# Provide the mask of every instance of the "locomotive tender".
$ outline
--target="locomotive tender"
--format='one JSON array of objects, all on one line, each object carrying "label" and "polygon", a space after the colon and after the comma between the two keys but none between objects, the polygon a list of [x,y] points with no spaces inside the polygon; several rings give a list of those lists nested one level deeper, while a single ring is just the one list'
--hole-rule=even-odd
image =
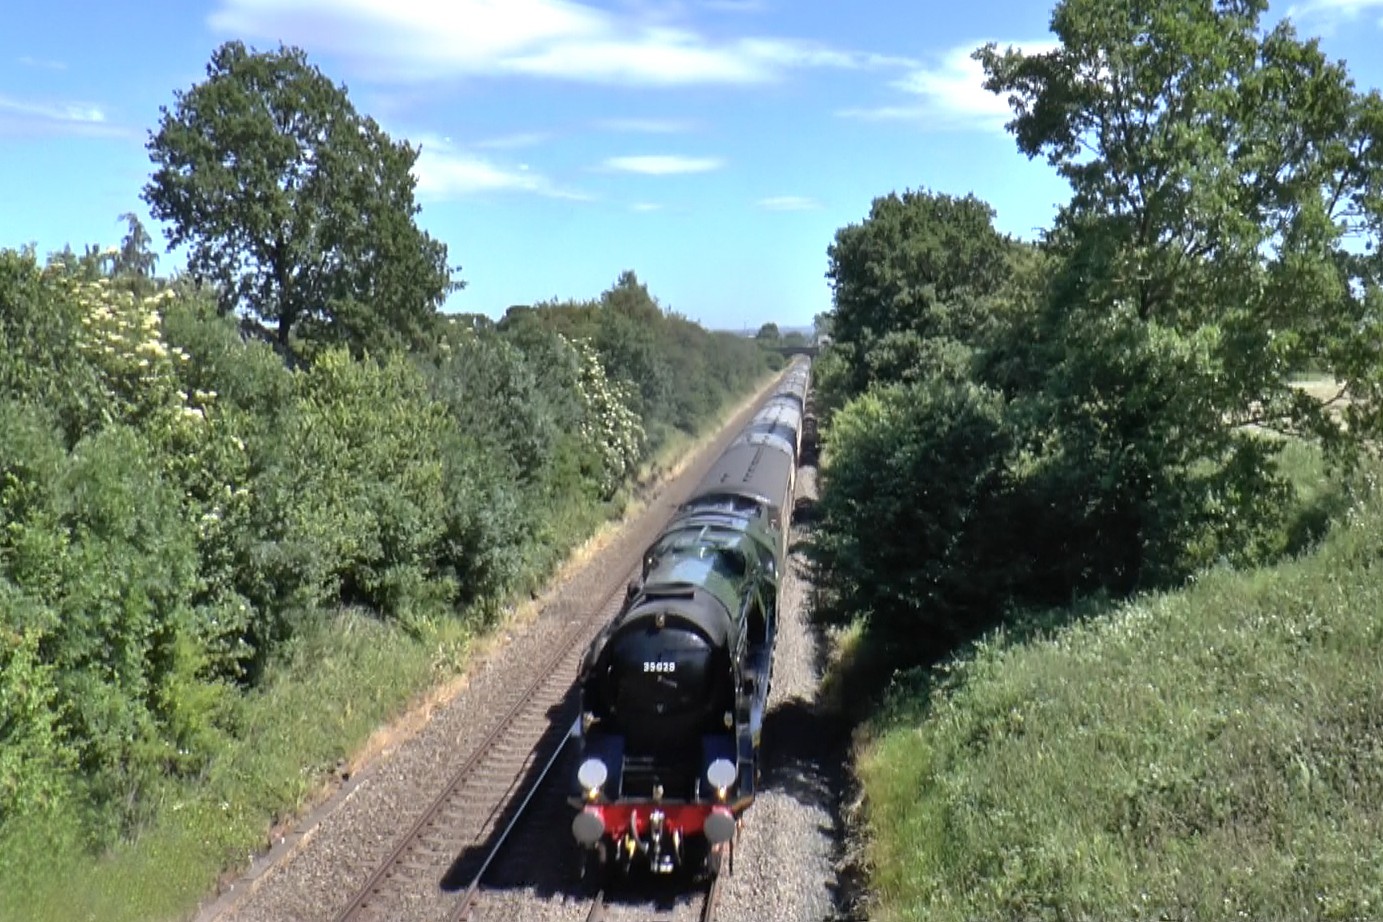
[{"label": "locomotive tender", "polygon": [[662,874],[681,868],[718,873],[730,852],[741,817],[754,800],[759,774],[760,736],[771,678],[780,582],[783,574],[810,365],[801,355],[793,360],[767,399],[677,511],[644,555],[641,577],[630,585],[626,603],[588,649],[578,679],[582,700],[576,775],[570,800],[576,811],[572,833],[594,867],[626,872],[638,866]]}]

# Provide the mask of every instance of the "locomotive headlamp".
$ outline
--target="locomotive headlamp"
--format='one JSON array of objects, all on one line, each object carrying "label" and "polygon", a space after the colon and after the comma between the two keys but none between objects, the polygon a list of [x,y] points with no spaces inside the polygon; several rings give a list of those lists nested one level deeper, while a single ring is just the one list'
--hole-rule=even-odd
[{"label": "locomotive headlamp", "polygon": [[605,832],[605,821],[596,808],[587,807],[573,819],[572,830],[574,838],[582,845],[593,846],[599,842]]},{"label": "locomotive headlamp", "polygon": [[730,785],[734,783],[738,773],[734,764],[726,759],[720,758],[711,762],[707,769],[706,777],[711,787],[715,789],[718,800],[725,801]]},{"label": "locomotive headlamp", "polygon": [[608,777],[608,770],[604,762],[597,758],[589,758],[580,765],[577,775],[578,782],[585,791],[588,800],[594,800],[599,797],[601,789]]}]

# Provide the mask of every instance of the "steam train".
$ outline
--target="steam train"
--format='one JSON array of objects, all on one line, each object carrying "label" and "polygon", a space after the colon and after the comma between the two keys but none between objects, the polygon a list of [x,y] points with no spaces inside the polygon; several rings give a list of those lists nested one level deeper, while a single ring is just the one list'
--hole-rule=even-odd
[{"label": "steam train", "polygon": [[753,802],[759,778],[760,737],[771,679],[780,586],[786,555],[795,477],[800,450],[810,361],[797,356],[766,399],[644,553],[640,578],[630,584],[622,609],[592,642],[579,671],[581,709],[576,770],[569,801],[576,811],[571,827],[575,840],[585,850],[586,866],[602,874],[642,868],[661,875],[680,869],[718,874],[729,857],[741,817]]}]

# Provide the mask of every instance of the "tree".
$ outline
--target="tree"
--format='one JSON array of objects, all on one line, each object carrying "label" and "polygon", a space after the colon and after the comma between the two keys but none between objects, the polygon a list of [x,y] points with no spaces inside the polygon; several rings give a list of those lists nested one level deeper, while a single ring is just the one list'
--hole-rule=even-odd
[{"label": "tree", "polygon": [[831,587],[823,614],[848,621],[863,616],[873,634],[908,647],[910,662],[927,661],[988,626],[999,616],[1004,595],[1022,568],[1023,555],[1012,551],[1028,541],[1028,534],[1012,529],[1002,497],[1009,438],[1002,395],[969,382],[957,384],[936,380],[877,386],[835,414],[816,532],[808,548],[821,585]]},{"label": "tree", "polygon": [[206,81],[176,94],[174,110],[163,107],[159,128],[147,145],[156,168],[143,194],[156,218],[172,223],[166,234],[171,247],[188,244],[191,274],[216,286],[222,313],[240,312],[269,326],[281,352],[295,352],[291,337],[343,341],[360,350],[369,345],[422,343],[446,294],[460,286],[448,268],[446,247],[416,227],[412,167],[419,152],[405,143],[392,141],[373,119],[357,114],[343,86],[334,85],[294,47],[259,54],[231,41],[213,52]]},{"label": "tree", "polygon": [[813,339],[818,343],[823,343],[829,340],[832,334],[831,319],[831,313],[828,311],[815,314],[813,318]]},{"label": "tree", "polygon": [[868,219],[841,229],[828,249],[829,267],[827,273],[833,288],[834,308],[827,321],[831,335],[851,369],[847,382],[852,394],[860,394],[875,379],[865,358],[888,334],[914,333],[917,340],[945,339],[971,343],[983,321],[986,300],[998,290],[1004,279],[1009,242],[992,227],[993,208],[972,195],[961,198],[921,190],[875,198]]},{"label": "tree", "polygon": [[762,344],[777,345],[781,338],[780,330],[776,323],[769,322],[763,324],[755,335],[755,339]]},{"label": "tree", "polygon": [[158,256],[150,250],[151,238],[135,213],[125,213],[120,216],[120,220],[126,222],[128,230],[114,258],[113,274],[120,276],[128,275],[146,279],[152,277]]},{"label": "tree", "polygon": [[[1016,114],[1009,127],[1023,153],[1046,157],[1074,189],[1046,243],[1058,265],[1026,347],[1044,372],[1037,382],[1069,463],[1070,504],[1085,509],[1090,568],[1118,590],[1153,583],[1245,546],[1277,505],[1260,499],[1275,484],[1272,449],[1244,426],[1249,423],[1317,434],[1340,446],[1377,432],[1379,318],[1365,309],[1377,272],[1343,247],[1349,233],[1378,237],[1382,120],[1378,94],[1357,95],[1343,66],[1327,61],[1314,41],[1301,42],[1286,21],[1265,34],[1259,26],[1265,0],[1062,0],[1051,17],[1059,48],[1036,56],[989,46],[977,51],[991,91],[1007,94]],[[1291,374],[1312,366],[1328,369],[1362,400],[1347,428],[1289,383]]]}]

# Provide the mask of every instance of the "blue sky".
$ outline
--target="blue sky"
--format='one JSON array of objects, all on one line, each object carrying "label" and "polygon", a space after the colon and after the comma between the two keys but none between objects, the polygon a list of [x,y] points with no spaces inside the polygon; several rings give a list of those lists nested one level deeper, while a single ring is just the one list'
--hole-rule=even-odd
[{"label": "blue sky", "polygon": [[[446,243],[468,286],[447,307],[499,317],[510,304],[595,296],[632,268],[665,306],[715,329],[805,325],[830,306],[826,250],[838,228],[864,218],[873,197],[914,187],[979,196],[995,206],[1000,229],[1023,237],[1048,224],[1066,189],[1044,164],[1026,161],[1003,130],[1003,104],[983,91],[969,51],[986,40],[1034,49],[1049,41],[1049,3],[805,0],[150,0],[135,4],[19,0],[0,36],[0,248],[35,243],[40,251],[119,243],[124,211],[141,215],[162,251],[162,232],[138,196],[152,169],[144,145],[163,105],[200,80],[213,48],[237,37],[259,50],[295,44],[393,136],[422,146],[417,172],[421,226]],[[1311,0],[1293,7],[1274,5],[1270,20],[1289,14],[1303,33],[1321,35],[1328,55],[1346,60],[1360,87],[1383,86],[1383,0]],[[177,254],[160,259],[161,272],[178,267]]]}]

